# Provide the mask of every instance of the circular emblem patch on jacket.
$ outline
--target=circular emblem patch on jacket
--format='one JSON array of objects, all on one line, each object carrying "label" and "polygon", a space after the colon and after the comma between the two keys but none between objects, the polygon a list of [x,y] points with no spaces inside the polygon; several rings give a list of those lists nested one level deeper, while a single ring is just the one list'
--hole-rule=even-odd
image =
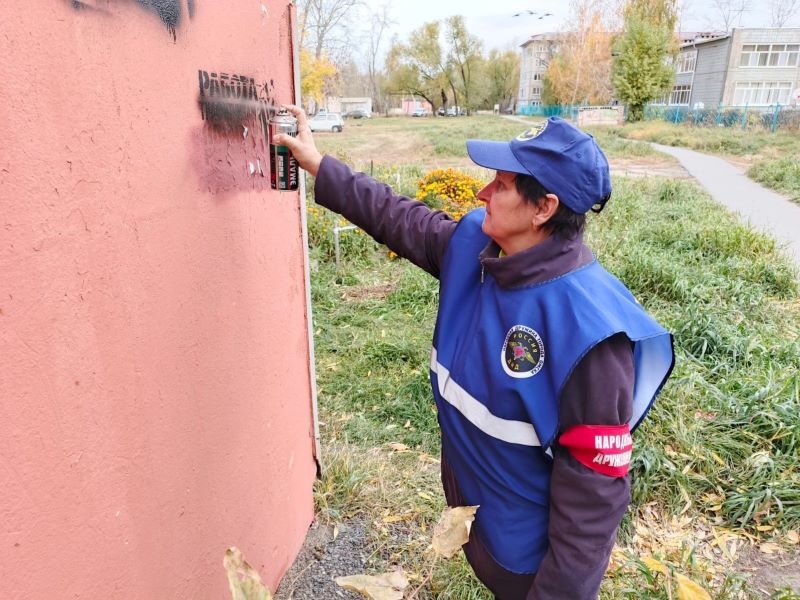
[{"label": "circular emblem patch on jacket", "polygon": [[517,378],[523,378],[532,377],[540,371],[544,363],[545,353],[541,338],[537,332],[531,328],[523,325],[514,325],[509,331],[505,339],[502,350],[501,357],[503,368],[508,375]]}]

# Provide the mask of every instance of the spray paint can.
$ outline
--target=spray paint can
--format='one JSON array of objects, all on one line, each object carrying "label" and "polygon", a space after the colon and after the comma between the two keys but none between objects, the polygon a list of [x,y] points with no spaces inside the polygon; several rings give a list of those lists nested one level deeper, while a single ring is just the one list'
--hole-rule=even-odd
[{"label": "spray paint can", "polygon": [[276,145],[273,141],[276,134],[286,134],[296,138],[298,128],[297,119],[284,110],[282,110],[269,119],[269,147],[271,187],[276,190],[287,191],[293,191],[298,189],[299,181],[299,168],[296,160],[287,146]]}]

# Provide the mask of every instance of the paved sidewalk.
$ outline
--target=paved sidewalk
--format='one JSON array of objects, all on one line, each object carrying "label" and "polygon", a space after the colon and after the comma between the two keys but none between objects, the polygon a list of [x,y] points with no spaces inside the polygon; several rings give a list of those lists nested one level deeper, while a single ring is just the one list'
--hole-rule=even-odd
[{"label": "paved sidewalk", "polygon": [[752,224],[755,228],[770,234],[786,247],[787,252],[793,257],[796,264],[800,267],[800,206],[752,181],[739,169],[723,159],[682,148],[661,145],[655,143],[651,145],[658,150],[676,157],[684,168],[709,192],[713,199],[739,214],[745,222]]}]

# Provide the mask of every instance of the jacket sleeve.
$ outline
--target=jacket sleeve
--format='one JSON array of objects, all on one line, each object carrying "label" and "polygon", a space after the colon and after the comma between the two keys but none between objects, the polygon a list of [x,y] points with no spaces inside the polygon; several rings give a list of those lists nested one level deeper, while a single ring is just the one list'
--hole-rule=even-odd
[{"label": "jacket sleeve", "polygon": [[[568,598],[575,600],[591,600],[596,598],[615,542],[618,527],[630,501],[630,476],[616,478],[596,472],[584,466],[572,457],[568,450],[556,444],[551,482],[548,538],[549,548],[540,566],[526,600],[552,600]],[[581,361],[565,385],[560,401],[560,424],[559,435],[577,425],[619,425],[627,423],[631,417],[634,376],[633,356],[631,342],[624,334],[617,334],[594,347]]]},{"label": "jacket sleeve", "polygon": [[378,182],[363,173],[357,173],[330,156],[324,156],[315,182],[315,199],[317,203],[338,213],[401,256],[438,278],[445,250],[457,223],[444,212],[431,210],[423,203],[395,194],[389,186]]}]

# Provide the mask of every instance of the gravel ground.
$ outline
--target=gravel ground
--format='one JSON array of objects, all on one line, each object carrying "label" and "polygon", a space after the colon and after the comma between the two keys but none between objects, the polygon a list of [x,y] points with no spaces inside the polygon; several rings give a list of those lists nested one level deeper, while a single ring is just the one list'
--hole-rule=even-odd
[{"label": "gravel ground", "polygon": [[303,546],[292,566],[283,578],[279,588],[274,596],[275,600],[323,600],[364,599],[359,594],[344,590],[335,583],[334,578],[341,576],[367,573],[367,558],[362,551],[367,547],[366,530],[362,524],[337,525],[338,533],[334,540],[334,528],[315,522],[310,528]]}]

